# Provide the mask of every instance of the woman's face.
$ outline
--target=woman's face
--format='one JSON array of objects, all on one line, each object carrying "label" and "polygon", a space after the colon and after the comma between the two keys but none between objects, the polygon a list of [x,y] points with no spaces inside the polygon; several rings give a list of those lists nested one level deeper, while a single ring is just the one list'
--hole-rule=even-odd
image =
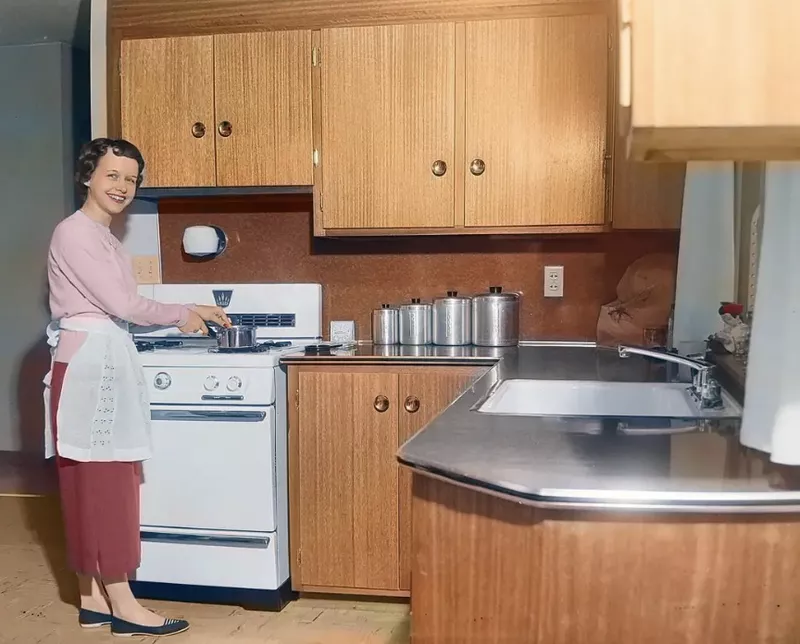
[{"label": "woman's face", "polygon": [[127,157],[115,155],[111,149],[104,156],[99,159],[98,164],[90,180],[87,185],[88,189],[87,201],[92,201],[104,211],[111,215],[120,214],[132,201],[136,193],[138,173],[138,164],[136,160]]}]

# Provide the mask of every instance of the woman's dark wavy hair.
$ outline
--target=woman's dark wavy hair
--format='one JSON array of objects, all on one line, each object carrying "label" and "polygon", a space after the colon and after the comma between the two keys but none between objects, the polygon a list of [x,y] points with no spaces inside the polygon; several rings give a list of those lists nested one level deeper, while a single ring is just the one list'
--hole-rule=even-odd
[{"label": "woman's dark wavy hair", "polygon": [[86,183],[90,180],[96,169],[99,161],[110,149],[115,155],[129,158],[135,160],[138,165],[137,188],[142,184],[145,164],[144,159],[138,148],[127,140],[121,139],[97,138],[83,145],[80,150],[78,157],[75,179],[84,196],[87,191]]}]

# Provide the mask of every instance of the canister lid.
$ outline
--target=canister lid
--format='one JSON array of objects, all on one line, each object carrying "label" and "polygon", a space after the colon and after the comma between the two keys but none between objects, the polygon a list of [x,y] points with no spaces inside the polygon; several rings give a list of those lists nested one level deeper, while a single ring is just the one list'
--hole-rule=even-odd
[{"label": "canister lid", "polygon": [[489,286],[489,292],[474,297],[479,298],[485,298],[489,299],[513,301],[519,299],[519,293],[507,292],[504,293],[501,286]]},{"label": "canister lid", "polygon": [[436,298],[436,302],[449,301],[467,301],[472,299],[466,296],[459,296],[458,291],[452,290],[446,291],[446,296],[443,296]]}]

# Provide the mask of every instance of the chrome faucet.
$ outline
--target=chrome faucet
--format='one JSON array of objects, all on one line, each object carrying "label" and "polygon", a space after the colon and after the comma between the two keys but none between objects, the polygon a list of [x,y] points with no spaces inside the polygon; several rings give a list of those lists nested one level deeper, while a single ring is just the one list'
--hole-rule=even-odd
[{"label": "chrome faucet", "polygon": [[714,368],[713,364],[701,358],[683,356],[676,354],[636,347],[620,345],[618,349],[620,358],[625,358],[631,355],[639,355],[653,358],[689,367],[694,372],[690,392],[702,409],[710,409],[722,407],[721,386],[713,376]]}]

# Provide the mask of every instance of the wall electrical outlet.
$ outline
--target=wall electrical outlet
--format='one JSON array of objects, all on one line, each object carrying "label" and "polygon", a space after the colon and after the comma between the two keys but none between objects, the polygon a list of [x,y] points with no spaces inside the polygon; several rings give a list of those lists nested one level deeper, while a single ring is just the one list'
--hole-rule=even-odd
[{"label": "wall electrical outlet", "polygon": [[564,266],[544,266],[544,297],[563,297],[564,293]]},{"label": "wall electrical outlet", "polygon": [[133,265],[135,277],[138,284],[157,284],[161,283],[159,259],[157,255],[141,255],[133,257]]}]

